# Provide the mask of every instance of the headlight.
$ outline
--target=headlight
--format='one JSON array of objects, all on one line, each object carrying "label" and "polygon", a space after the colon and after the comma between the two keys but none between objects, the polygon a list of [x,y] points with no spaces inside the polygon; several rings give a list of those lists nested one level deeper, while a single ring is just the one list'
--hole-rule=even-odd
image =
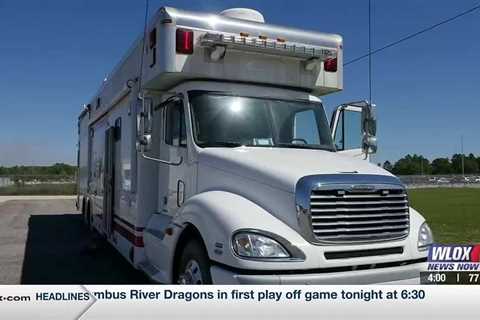
[{"label": "headlight", "polygon": [[432,232],[430,228],[426,222],[424,222],[421,226],[419,230],[418,239],[418,249],[422,251],[427,249],[429,245],[433,244],[433,236]]},{"label": "headlight", "polygon": [[288,258],[291,256],[288,252],[281,244],[274,240],[266,236],[254,233],[250,233],[240,232],[235,235],[233,239],[233,248],[237,255],[242,257],[253,258]]}]

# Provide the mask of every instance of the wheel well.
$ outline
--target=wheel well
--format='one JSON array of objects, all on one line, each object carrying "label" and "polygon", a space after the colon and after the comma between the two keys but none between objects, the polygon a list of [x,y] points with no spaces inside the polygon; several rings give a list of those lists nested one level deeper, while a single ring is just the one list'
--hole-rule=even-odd
[{"label": "wheel well", "polygon": [[202,237],[199,231],[195,226],[191,224],[187,224],[187,225],[183,230],[176,244],[173,262],[172,269],[172,277],[171,282],[174,282],[178,275],[178,265],[180,262],[180,258],[183,250],[185,246],[190,240],[195,239],[201,242],[201,243],[207,252],[208,255],[208,251],[206,249],[205,242]]}]

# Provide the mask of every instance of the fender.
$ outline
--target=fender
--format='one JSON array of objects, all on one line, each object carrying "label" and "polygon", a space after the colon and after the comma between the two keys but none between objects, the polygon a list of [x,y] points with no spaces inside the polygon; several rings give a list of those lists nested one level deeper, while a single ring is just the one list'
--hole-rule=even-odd
[{"label": "fender", "polygon": [[303,238],[295,231],[280,220],[253,202],[239,195],[223,191],[209,191],[197,195],[189,200],[174,220],[178,224],[184,225],[188,223],[196,227],[200,233],[205,243],[210,259],[217,262],[228,265],[236,266],[244,264],[245,259],[240,259],[236,257],[231,246],[231,240],[234,232],[241,229],[256,229],[276,234],[297,244],[304,242]]},{"label": "fender", "polygon": [[[236,257],[231,246],[232,233],[240,229],[256,229],[276,234],[288,240],[295,246],[308,245],[305,241],[297,232],[253,202],[241,196],[225,191],[208,191],[196,195],[188,199],[174,217],[168,222],[168,226],[173,229],[173,233],[170,237],[164,234],[167,223],[159,223],[162,218],[153,216],[150,220],[144,234],[145,249],[147,250],[147,256],[154,257],[161,257],[156,261],[151,261],[159,271],[158,276],[164,279],[171,279],[174,262],[174,256],[178,240],[185,227],[191,225],[198,230],[204,242],[209,257],[212,261],[239,268],[265,268],[265,262],[247,260]],[[279,267],[280,262],[272,262],[274,267]],[[164,226],[163,230],[159,230],[160,224]]]}]

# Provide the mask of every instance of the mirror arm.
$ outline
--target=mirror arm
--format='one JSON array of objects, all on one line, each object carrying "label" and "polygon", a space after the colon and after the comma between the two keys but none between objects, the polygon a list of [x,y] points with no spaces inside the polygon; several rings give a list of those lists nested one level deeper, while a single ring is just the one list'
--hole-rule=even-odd
[{"label": "mirror arm", "polygon": [[154,110],[156,111],[162,108],[163,108],[173,101],[178,100],[184,99],[183,98],[183,94],[180,93],[169,97],[162,102],[156,106],[155,106]]},{"label": "mirror arm", "polygon": [[366,100],[361,100],[359,101],[354,101],[346,103],[341,104],[341,105],[339,106],[344,108],[350,106],[363,108],[371,104]]},{"label": "mirror arm", "polygon": [[371,154],[375,154],[377,151],[376,128],[375,105],[370,103],[366,100],[358,101],[347,103],[342,104],[338,106],[332,116],[332,119],[330,124],[330,128],[332,132],[332,138],[335,139],[335,137],[341,112],[345,112],[350,107],[354,107],[353,112],[361,112],[361,129],[363,133],[361,144],[362,153],[365,155],[365,161]]},{"label": "mirror arm", "polygon": [[365,156],[364,160],[367,160],[369,157],[370,152],[370,148],[367,144],[366,146],[366,143],[362,141],[363,144],[362,149],[366,150],[365,151]]}]

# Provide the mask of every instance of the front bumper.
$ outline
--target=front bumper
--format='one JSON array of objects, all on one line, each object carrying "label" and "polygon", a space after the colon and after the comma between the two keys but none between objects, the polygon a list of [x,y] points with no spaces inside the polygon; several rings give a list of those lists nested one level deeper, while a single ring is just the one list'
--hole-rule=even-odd
[{"label": "front bumper", "polygon": [[374,269],[325,273],[274,274],[270,274],[250,272],[248,274],[244,274],[240,271],[229,270],[217,265],[211,267],[212,280],[216,284],[276,285],[281,284],[294,285],[313,284],[335,284],[342,285],[369,284],[392,285],[420,284],[420,271],[426,270],[427,263],[422,262],[408,265]]}]

